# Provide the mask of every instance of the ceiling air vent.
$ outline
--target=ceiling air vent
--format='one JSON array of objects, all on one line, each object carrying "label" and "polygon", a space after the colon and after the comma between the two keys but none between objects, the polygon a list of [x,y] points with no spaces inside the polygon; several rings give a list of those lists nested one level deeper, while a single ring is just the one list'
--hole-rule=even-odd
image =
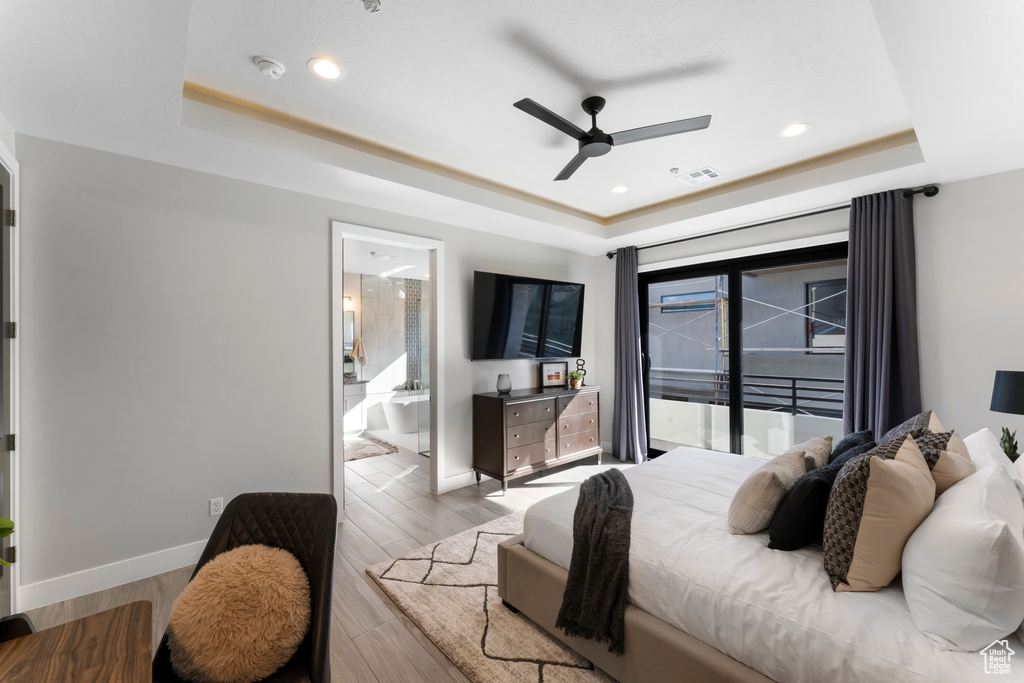
[{"label": "ceiling air vent", "polygon": [[705,167],[697,170],[685,173],[676,174],[677,179],[690,185],[701,185],[721,177],[721,173],[710,167]]}]

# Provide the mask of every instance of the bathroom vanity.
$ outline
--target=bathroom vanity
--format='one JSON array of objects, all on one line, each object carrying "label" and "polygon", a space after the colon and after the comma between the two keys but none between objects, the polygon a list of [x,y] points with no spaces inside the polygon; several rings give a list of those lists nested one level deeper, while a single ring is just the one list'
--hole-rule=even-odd
[{"label": "bathroom vanity", "polygon": [[344,381],[344,417],[343,428],[346,433],[357,431],[361,432],[367,428],[365,405],[367,380],[358,381]]},{"label": "bathroom vanity", "polygon": [[473,466],[478,484],[483,473],[501,481],[503,491],[507,490],[508,481],[542,470],[596,455],[599,465],[602,451],[599,426],[600,386],[585,386],[575,390],[559,387],[515,390],[506,395],[493,392],[473,395]]}]

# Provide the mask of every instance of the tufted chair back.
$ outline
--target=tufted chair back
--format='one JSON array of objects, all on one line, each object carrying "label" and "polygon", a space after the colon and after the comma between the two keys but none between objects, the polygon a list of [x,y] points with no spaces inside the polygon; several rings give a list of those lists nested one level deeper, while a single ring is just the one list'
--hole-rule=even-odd
[{"label": "tufted chair back", "polygon": [[[229,502],[215,528],[196,567],[193,577],[208,562],[219,554],[243,545],[260,544],[287,550],[298,559],[309,579],[311,592],[311,618],[310,631],[288,664],[264,681],[275,683],[288,683],[308,680],[312,683],[330,683],[329,650],[333,568],[337,527],[337,503],[332,494],[288,493],[248,493],[240,495]],[[166,632],[156,652],[153,665],[153,683],[181,683],[170,664]]]}]

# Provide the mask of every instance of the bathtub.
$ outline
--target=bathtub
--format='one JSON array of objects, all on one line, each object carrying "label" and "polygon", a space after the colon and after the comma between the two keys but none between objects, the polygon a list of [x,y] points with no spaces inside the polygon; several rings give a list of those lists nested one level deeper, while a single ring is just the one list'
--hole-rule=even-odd
[{"label": "bathtub", "polygon": [[387,401],[381,403],[389,430],[400,434],[419,432],[419,409],[429,407],[419,405],[423,402],[429,401],[429,393],[420,394],[397,394]]}]

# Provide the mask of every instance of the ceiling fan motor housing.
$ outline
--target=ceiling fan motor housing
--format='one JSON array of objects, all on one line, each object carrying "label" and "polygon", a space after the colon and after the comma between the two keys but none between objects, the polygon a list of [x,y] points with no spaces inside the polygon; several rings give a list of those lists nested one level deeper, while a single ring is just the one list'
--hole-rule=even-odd
[{"label": "ceiling fan motor housing", "polygon": [[592,128],[588,133],[587,137],[579,141],[579,151],[588,157],[597,157],[608,153],[612,149],[613,141],[611,136],[596,128]]}]

